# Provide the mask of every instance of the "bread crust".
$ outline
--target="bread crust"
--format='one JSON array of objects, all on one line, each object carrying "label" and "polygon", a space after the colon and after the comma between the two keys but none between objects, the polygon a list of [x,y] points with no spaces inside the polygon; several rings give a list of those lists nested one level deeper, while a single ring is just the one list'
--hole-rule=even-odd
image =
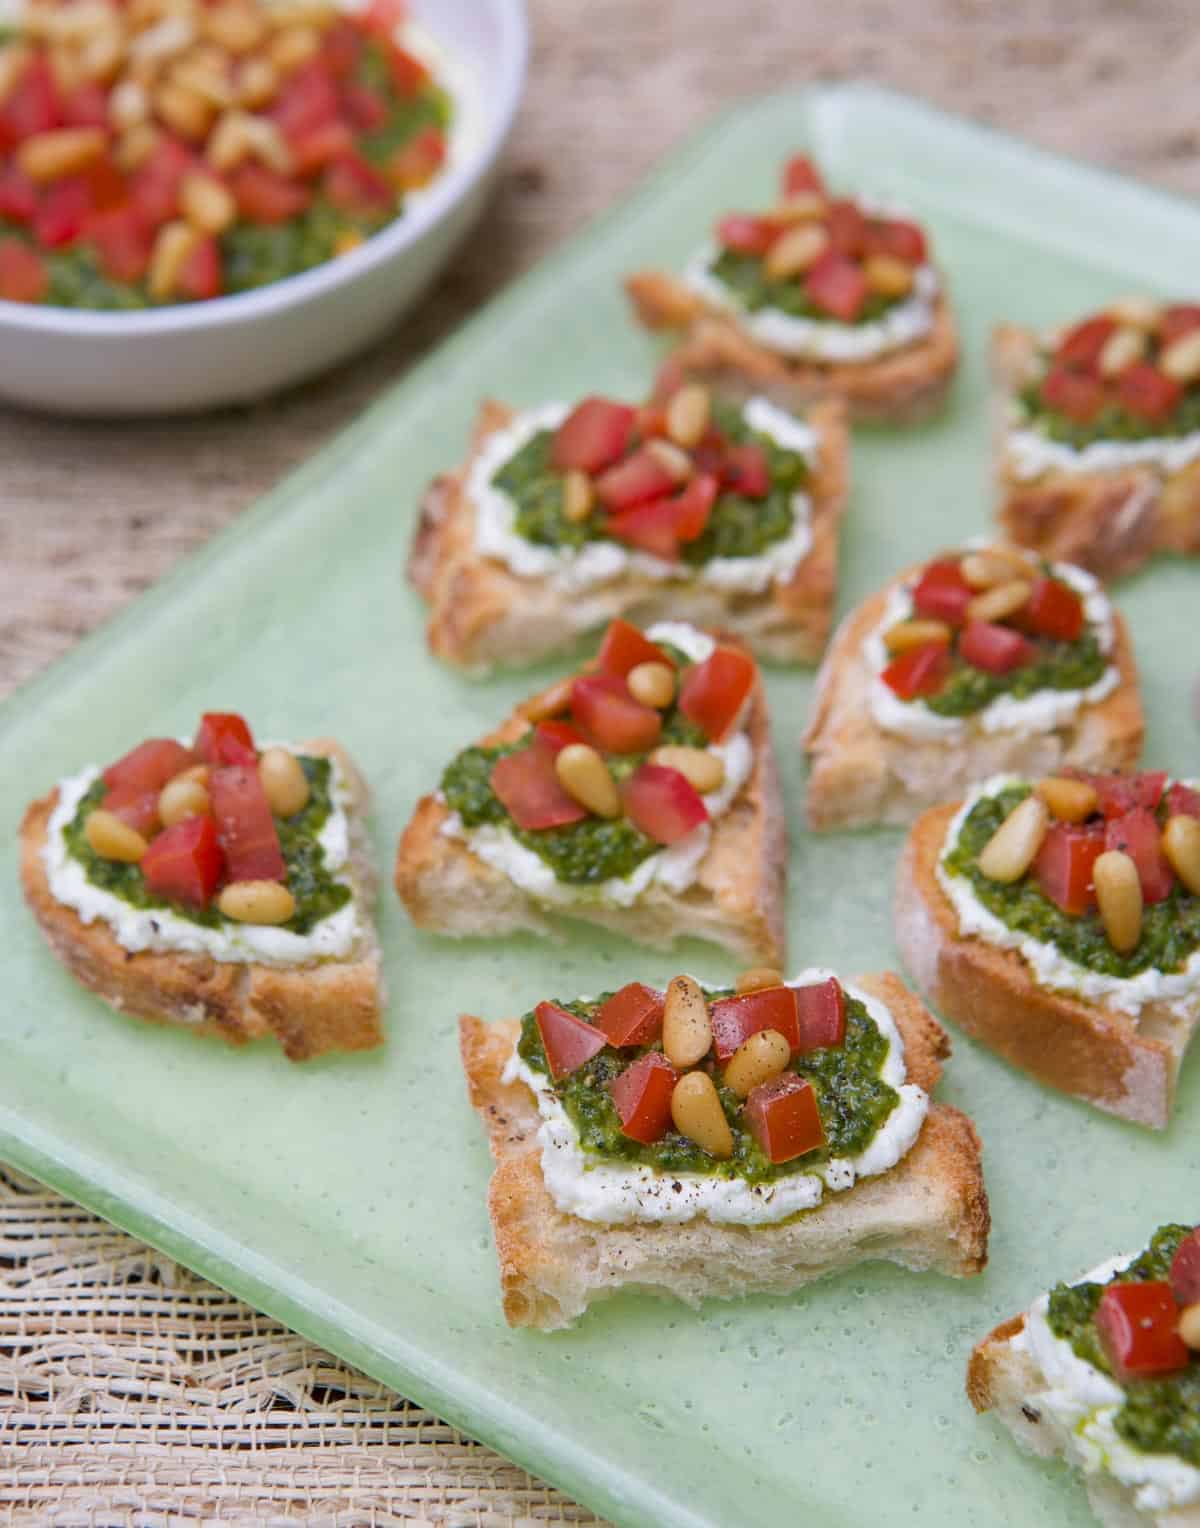
[{"label": "bread crust", "polygon": [[57,788],[27,808],[20,831],[20,876],[25,897],[53,953],[79,982],[117,1010],[151,1022],[176,1025],[238,1045],[269,1035],[275,1038],[291,1061],[309,1059],[330,1050],[362,1050],[381,1044],[382,983],[379,951],[371,917],[375,884],[361,819],[369,801],[366,783],[341,745],[327,738],[298,745],[303,752],[336,757],[352,788],[350,877],[364,914],[364,943],[354,958],[283,968],[252,962],[228,962],[189,952],[127,951],[102,919],[87,923],[52,894],[43,861],[48,821],[58,801]]},{"label": "bread crust", "polygon": [[883,618],[891,591],[919,570],[911,567],[849,614],[840,625],[818,674],[811,715],[803,740],[810,767],[806,806],[808,825],[815,830],[883,824],[908,825],[923,809],[961,794],[972,784],[1000,772],[1016,771],[1037,776],[1071,765],[1087,770],[1130,769],[1139,759],[1145,730],[1136,667],[1127,627],[1115,610],[1113,661],[1121,673],[1119,685],[1099,703],[1082,706],[1073,719],[1051,731],[1031,735],[1021,731],[986,733],[972,727],[965,742],[918,741],[886,733],[874,722],[868,701],[872,675],[863,655],[863,643]]},{"label": "bread crust", "polygon": [[[502,1073],[520,1030],[516,1019],[490,1024],[468,1015],[460,1020],[460,1044],[470,1100],[485,1124],[495,1165],[488,1198],[499,1263],[504,1312],[509,1324],[552,1330],[572,1323],[592,1300],[628,1288],[673,1296],[695,1306],[705,1297],[732,1298],[755,1291],[787,1293],[821,1276],[871,1258],[884,1258],[915,1270],[932,1269],[955,1276],[975,1275],[985,1266],[990,1221],[978,1138],[971,1122],[953,1107],[932,1104],[915,1145],[896,1167],[845,1192],[827,1195],[818,1208],[779,1224],[750,1227],[722,1224],[700,1217],[682,1224],[604,1225],[559,1212],[543,1183],[537,1134],[540,1118],[532,1092],[521,1082],[504,1083]],[[950,1047],[944,1031],[893,973],[855,977],[857,983],[889,1004],[903,1037],[910,1080],[931,1091]]]},{"label": "bread crust", "polygon": [[848,494],[849,446],[844,410],[834,401],[812,409],[808,418],[818,437],[817,461],[808,489],[812,503],[812,546],[791,577],[756,595],[683,582],[659,581],[632,574],[573,596],[564,594],[543,578],[518,577],[501,563],[479,555],[475,547],[475,510],[465,491],[471,468],[487,437],[510,422],[515,412],[502,402],[486,401],[481,407],[465,465],[434,480],[422,500],[408,566],[408,579],[431,606],[426,638],[431,651],[450,664],[481,672],[497,664],[522,664],[574,646],[583,634],[621,615],[643,626],[665,618],[728,628],[760,656],[788,662],[816,662],[831,628],[837,581],[838,525]]},{"label": "bread crust", "polygon": [[1038,346],[1037,331],[1006,323],[993,331],[991,364],[996,395],[996,436],[997,518],[1006,536],[1050,559],[1075,562],[1106,579],[1129,574],[1159,552],[1200,555],[1200,460],[1172,473],[1152,463],[1082,473],[1051,469],[1031,479],[1017,475],[1006,445],[1011,399],[1035,375]]},{"label": "bread crust", "polygon": [[939,411],[958,366],[959,346],[953,312],[942,288],[935,301],[933,329],[923,338],[874,358],[857,362],[818,362],[786,357],[754,340],[730,313],[709,303],[672,274],[644,270],[627,277],[625,286],[638,318],[648,329],[680,331],[679,342],[670,359],[688,379],[706,382],[726,397],[743,398],[759,391],[790,411],[800,410],[820,398],[837,398],[844,402],[854,423],[913,424]]},{"label": "bread crust", "polygon": [[[595,923],[653,947],[668,948],[681,937],[698,937],[723,945],[742,961],[779,966],[786,950],[785,928],[787,829],[761,676],[749,701],[746,730],[755,755],[750,778],[727,812],[713,823],[711,843],[693,884],[679,895],[655,883],[630,907],[587,903],[545,909],[504,874],[475,856],[465,844],[442,831],[451,813],[434,793],[422,797],[398,844],[394,876],[397,891],[417,927],[456,936],[501,935],[524,929],[543,934],[555,933],[557,915]],[[518,711],[480,743],[483,747],[513,741],[531,726]]]},{"label": "bread crust", "polygon": [[1136,1020],[1119,1011],[1035,984],[1021,954],[959,933],[956,912],[937,879],[936,866],[958,804],[924,812],[913,827],[899,866],[894,907],[897,942],[907,969],[929,1003],[973,1037],[1046,1084],[1132,1122],[1162,1130],[1169,1121],[1180,1063],[1200,1014],[1184,1020],[1165,1003],[1150,1004]]}]

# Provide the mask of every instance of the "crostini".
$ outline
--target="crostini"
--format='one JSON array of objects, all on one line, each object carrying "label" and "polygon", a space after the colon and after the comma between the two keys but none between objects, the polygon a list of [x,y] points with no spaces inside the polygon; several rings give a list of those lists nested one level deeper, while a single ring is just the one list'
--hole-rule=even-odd
[{"label": "crostini", "polygon": [[395,873],[397,891],[417,926],[453,935],[498,935],[521,929],[550,933],[552,915],[565,915],[607,927],[640,942],[663,947],[686,935],[717,942],[744,959],[777,962],[782,958],[786,833],[763,687],[755,663],[743,649],[681,622],[660,623],[644,633],[620,619],[610,625],[596,660],[525,703],[497,730],[450,761],[437,791],[422,798],[399,843]]},{"label": "crostini", "polygon": [[1046,564],[1031,553],[996,544],[945,553],[900,575],[844,619],[822,665],[804,743],[810,762],[806,815],[813,829],[909,823],[925,808],[961,795],[969,785],[1005,769],[1044,773],[1069,765],[1094,770],[1130,768],[1138,761],[1144,729],[1135,663],[1124,622],[1093,576],[1069,564]]},{"label": "crostini", "polygon": [[1140,1255],[1111,1258],[1071,1285],[1061,1283],[1037,1299],[1027,1312],[1001,1324],[974,1350],[968,1367],[967,1394],[977,1412],[993,1412],[1021,1445],[1042,1458],[1061,1457],[1083,1474],[1096,1517],[1109,1528],[1191,1528],[1200,1521],[1200,1228],[1182,1224],[1161,1225]]},{"label": "crostini", "polygon": [[764,395],[793,411],[821,398],[841,398],[854,420],[909,424],[940,408],[958,363],[957,333],[943,278],[932,263],[927,235],[914,221],[867,200],[834,196],[811,160],[800,154],[785,165],[779,201],[764,213],[733,213],[717,222],[714,239],[696,251],[681,276],[642,270],[625,282],[639,319],[651,329],[677,331],[680,340],[672,358],[685,378],[710,384],[726,397]]},{"label": "crostini", "polygon": [[1105,578],[1130,573],[1157,552],[1200,554],[1200,305],[1167,304],[1131,297],[1062,331],[1044,335],[1012,324],[998,327],[993,338],[993,367],[998,397],[997,467],[999,520],[1006,536],[1047,556],[1075,561]]},{"label": "crostini", "polygon": [[365,836],[366,784],[343,748],[328,738],[293,747],[256,745],[244,719],[233,713],[208,713],[193,740],[150,738],[104,769],[89,765],[27,808],[20,832],[20,871],[25,897],[55,955],[81,983],[120,1011],[238,1043],[273,1035],[290,1059],[302,1060],[326,1051],[366,1049],[379,1043],[382,996],[378,948],[371,912],[375,884]]},{"label": "crostini", "polygon": [[933,1007],[1014,1064],[1054,1087],[1133,1122],[1161,1129],[1168,1124],[1180,1062],[1200,1018],[1200,792],[1159,772],[1122,776],[1075,773],[1036,780],[1002,775],[979,785],[963,803],[932,809],[915,823],[899,871],[895,905],[897,940],[910,974]]},{"label": "crostini", "polygon": [[488,1024],[466,1015],[459,1028],[470,1099],[488,1130],[495,1167],[488,1198],[498,1255],[504,1312],[510,1324],[553,1329],[572,1323],[591,1301],[629,1286],[692,1303],[754,1292],[786,1293],[828,1273],[874,1258],[957,1276],[976,1274],[985,1265],[989,1220],[977,1135],[965,1115],[929,1100],[949,1048],[943,1031],[893,974],[869,975],[844,983],[816,968],[785,982],[778,971],[747,971],[732,990],[707,990],[688,975],[674,978],[664,993],[635,981],[598,999],[540,1003],[522,1019]]},{"label": "crostini", "polygon": [[409,564],[409,579],[430,604],[428,642],[436,656],[470,670],[527,662],[576,646],[581,636],[620,615],[642,624],[671,617],[728,630],[759,654],[783,661],[817,661],[828,637],[836,591],[838,522],[847,494],[848,444],[841,405],[827,403],[800,420],[761,396],[737,404],[718,402],[703,385],[681,385],[668,372],[647,404],[639,408],[600,396],[517,411],[494,401],[483,405],[466,465],[435,480],[423,501]]}]

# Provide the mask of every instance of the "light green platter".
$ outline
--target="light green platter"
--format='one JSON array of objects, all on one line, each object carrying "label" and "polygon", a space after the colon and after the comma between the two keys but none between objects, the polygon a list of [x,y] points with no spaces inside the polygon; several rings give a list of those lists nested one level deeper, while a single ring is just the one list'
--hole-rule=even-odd
[{"label": "light green platter", "polygon": [[[965,1283],[870,1264],[795,1297],[686,1308],[635,1296],[608,1301],[566,1335],[510,1332],[502,1322],[484,1196],[490,1160],[462,1089],[454,1033],[459,1011],[515,1015],[540,998],[669,977],[681,961],[704,977],[728,977],[729,963],[698,945],[674,960],[585,932],[566,941],[446,942],[414,932],[389,889],[380,913],[390,997],[387,1046],[376,1054],[293,1066],[267,1045],[240,1052],[117,1017],[79,989],[46,952],[9,874],[0,888],[0,1154],[478,1436],[624,1525],[957,1523],[1088,1523],[1082,1490],[1062,1470],[1029,1461],[965,1402],[962,1373],[972,1342],[1050,1283],[1140,1242],[1161,1218],[1195,1219],[1200,1065],[1186,1067],[1175,1126],[1161,1138],[1110,1120],[1035,1085],[959,1036],[941,1096],[972,1114],[983,1136],[995,1227],[989,1272]],[[422,607],[401,580],[417,497],[430,475],[459,459],[477,402],[489,393],[523,403],[595,389],[640,395],[657,353],[629,322],[617,279],[636,265],[678,262],[722,209],[766,202],[781,158],[807,145],[838,184],[895,195],[931,224],[965,330],[965,369],[945,419],[917,432],[856,438],[853,500],[842,540],[842,611],[903,563],[988,525],[985,342],[994,320],[1053,321],[1130,288],[1195,292],[1196,209],[871,89],[851,87],[773,97],[723,118],[673,157],[631,201],[510,291],[238,525],[4,708],[0,721],[0,810],[10,843],[24,803],[88,760],[103,762],[146,734],[186,731],[202,708],[243,709],[263,736],[339,735],[361,761],[375,787],[374,841],[386,888],[397,832],[450,753],[485,730],[553,667],[485,685],[462,680],[425,656]],[[776,671],[768,683],[793,832],[789,925],[793,968],[820,961],[851,973],[895,964],[889,909],[899,834],[805,835],[799,745],[812,676]],[[1184,699],[1197,669],[1200,565],[1162,563],[1120,590],[1143,667],[1151,759],[1177,772],[1196,771],[1198,735]]]}]

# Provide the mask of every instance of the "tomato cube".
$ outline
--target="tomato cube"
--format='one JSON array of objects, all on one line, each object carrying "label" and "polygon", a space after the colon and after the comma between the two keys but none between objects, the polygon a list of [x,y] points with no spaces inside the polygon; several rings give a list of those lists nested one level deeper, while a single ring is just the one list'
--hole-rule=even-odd
[{"label": "tomato cube", "polygon": [[1188,816],[1200,818],[1200,792],[1180,783],[1175,783],[1167,793],[1167,816]]},{"label": "tomato cube", "polygon": [[572,1074],[602,1050],[607,1042],[603,1032],[553,1002],[540,1002],[535,1009],[535,1020],[542,1042],[551,1076],[556,1080]]},{"label": "tomato cube", "polygon": [[1064,911],[1073,916],[1081,916],[1095,905],[1093,873],[1096,859],[1104,850],[1104,837],[1099,825],[1092,828],[1053,822],[1048,829],[1033,863],[1032,870],[1042,892]]},{"label": "tomato cube", "polygon": [[359,28],[347,17],[343,16],[324,31],[319,57],[330,74],[339,81],[343,81],[354,72],[362,55],[364,40]]},{"label": "tomato cube", "polygon": [[83,236],[95,251],[100,265],[105,274],[117,282],[132,283],[141,279],[149,265],[152,242],[143,219],[131,203],[91,214],[88,218]]},{"label": "tomato cube", "polygon": [[671,1096],[679,1075],[661,1053],[652,1050],[640,1057],[610,1083],[610,1090],[621,1124],[621,1133],[644,1144],[652,1144],[663,1136],[671,1126]]},{"label": "tomato cube", "polygon": [[197,755],[173,739],[149,739],[131,750],[103,771],[103,779],[110,792],[120,792],[128,794],[160,790],[171,779],[197,762]]},{"label": "tomato cube", "polygon": [[1085,774],[1081,776],[1096,789],[1100,810],[1107,819],[1120,817],[1129,812],[1140,808],[1151,812],[1156,809],[1162,797],[1167,778],[1166,771],[1144,771],[1133,775],[1109,774]]},{"label": "tomato cube", "polygon": [[49,283],[49,277],[43,258],[17,238],[0,239],[0,299],[13,302],[36,303],[44,299]]},{"label": "tomato cube", "polygon": [[723,482],[735,493],[748,498],[763,498],[770,492],[771,480],[768,458],[762,447],[753,442],[728,448],[724,455]]},{"label": "tomato cube", "polygon": [[563,748],[575,744],[583,744],[587,741],[583,733],[569,723],[556,720],[549,720],[538,723],[534,730],[534,746],[548,751],[552,756],[556,756]]},{"label": "tomato cube", "polygon": [[615,674],[583,674],[572,683],[571,707],[574,720],[607,752],[623,754],[644,752],[655,746],[661,733],[662,719],[659,712],[636,701],[630,694],[624,680]]},{"label": "tomato cube", "polygon": [[387,121],[389,110],[386,102],[376,91],[355,81],[349,81],[342,87],[341,110],[349,124],[356,132],[367,133],[375,131]]},{"label": "tomato cube", "polygon": [[1105,839],[1106,849],[1122,851],[1131,857],[1136,865],[1145,902],[1151,904],[1165,900],[1174,886],[1174,875],[1162,848],[1159,825],[1153,812],[1140,807],[1108,821]]},{"label": "tomato cube", "polygon": [[293,147],[314,129],[336,121],[339,110],[339,98],[332,76],[321,59],[312,59],[292,71],[283,82],[278,93],[267,114],[276,124]]},{"label": "tomato cube", "polygon": [[702,797],[680,772],[668,767],[646,763],[641,765],[624,787],[623,798],[626,813],[635,826],[654,841],[664,845],[676,843],[708,820],[708,812]]},{"label": "tomato cube", "polygon": [[555,433],[551,450],[551,463],[561,471],[576,469],[589,473],[598,472],[618,461],[627,449],[634,430],[635,411],[631,406],[593,394],[584,399],[572,409]]},{"label": "tomato cube", "polygon": [[1152,423],[1163,423],[1173,415],[1183,395],[1183,387],[1149,363],[1137,363],[1123,370],[1116,382],[1116,400],[1126,411]]},{"label": "tomato cube", "polygon": [[92,200],[86,181],[79,175],[58,180],[45,190],[32,222],[32,232],[38,243],[45,249],[65,248],[78,240],[84,231],[88,216],[92,209]]},{"label": "tomato cube", "polygon": [[597,659],[598,667],[604,672],[625,678],[634,667],[647,662],[661,663],[674,667],[673,662],[663,650],[651,641],[636,627],[618,617],[611,622],[605,634]]},{"label": "tomato cube", "polygon": [[620,512],[651,500],[663,497],[671,493],[677,484],[675,478],[654,452],[642,446],[626,459],[609,468],[596,479],[595,488],[597,497],[604,507],[615,512]]},{"label": "tomato cube", "polygon": [[1084,425],[1093,422],[1104,409],[1110,398],[1102,380],[1090,374],[1073,371],[1061,366],[1054,366],[1042,381],[1041,396],[1044,406]]},{"label": "tomato cube", "polygon": [[223,289],[221,258],[219,246],[215,237],[209,235],[199,239],[185,261],[180,271],[178,282],[180,296],[190,300],[206,300],[220,295]]},{"label": "tomato cube", "polygon": [[799,1035],[798,1051],[803,1054],[816,1049],[838,1046],[844,1044],[846,1011],[844,990],[836,978],[831,977],[821,982],[794,989],[798,1009]]},{"label": "tomato cube", "polygon": [[388,64],[393,85],[400,96],[407,98],[414,96],[430,82],[429,68],[415,55],[391,40],[388,49]]},{"label": "tomato cube", "polygon": [[681,713],[702,728],[711,741],[722,742],[733,729],[754,689],[757,677],[755,661],[739,648],[718,646],[704,662],[696,664],[685,672],[680,690],[678,703]]},{"label": "tomato cube", "polygon": [[1161,345],[1165,348],[1175,340],[1200,327],[1200,305],[1172,305],[1164,311],[1160,327]]},{"label": "tomato cube", "polygon": [[37,191],[33,182],[13,163],[0,169],[0,218],[28,225],[37,209]]},{"label": "tomato cube", "polygon": [[670,562],[678,560],[680,543],[679,518],[673,500],[664,497],[648,501],[609,517],[605,524],[606,531],[613,538],[663,561]]},{"label": "tomato cube", "polygon": [[213,816],[204,815],[187,818],[158,834],[148,846],[139,865],[147,887],[155,895],[204,908],[212,899],[222,875],[223,859]]},{"label": "tomato cube", "polygon": [[885,667],[879,678],[901,699],[907,701],[939,692],[949,677],[953,666],[948,650],[944,643],[930,642],[902,654]]},{"label": "tomato cube", "polygon": [[963,630],[959,644],[959,655],[974,667],[993,674],[1006,674],[1032,660],[1036,655],[1036,650],[1026,638],[1012,628],[985,621],[970,621]]},{"label": "tomato cube", "polygon": [[306,128],[289,139],[294,173],[302,178],[312,175],[354,151],[356,140],[350,127],[346,122],[335,119]]},{"label": "tomato cube", "polygon": [[1171,1374],[1189,1364],[1190,1352],[1178,1332],[1179,1309],[1169,1283],[1161,1280],[1110,1284],[1105,1288],[1096,1311],[1096,1322],[1102,1346],[1119,1382]]},{"label": "tomato cube", "polygon": [[1200,1302],[1200,1228],[1192,1230],[1180,1243],[1170,1265],[1169,1280],[1174,1297],[1181,1307]]},{"label": "tomato cube", "polygon": [[[286,177],[255,163],[244,163],[233,173],[230,182],[240,216],[249,222],[270,225],[287,222],[308,208],[311,197],[306,187]],[[343,202],[335,200],[334,189],[344,199],[351,199],[348,175],[339,179],[336,188],[326,185],[326,192],[335,205],[342,206]],[[327,181],[332,172],[327,172]]]},{"label": "tomato cube", "polygon": [[106,792],[103,802],[104,809],[114,814],[146,838],[150,838],[160,825],[158,808],[159,790],[120,789]]},{"label": "tomato cube", "polygon": [[866,219],[855,202],[842,198],[831,203],[826,221],[826,226],[831,248],[851,261],[855,261],[866,252],[868,240],[868,228]]},{"label": "tomato cube", "polygon": [[286,880],[287,869],[280,846],[277,827],[256,767],[245,765],[232,765],[210,769],[208,786],[218,839],[230,880]]},{"label": "tomato cube", "polygon": [[40,51],[33,54],[10,89],[0,111],[0,134],[15,143],[35,134],[53,129],[61,125],[61,110],[58,92],[47,54]]},{"label": "tomato cube", "polygon": [[427,185],[445,163],[447,152],[446,136],[441,129],[426,125],[398,148],[387,160],[386,171],[391,182],[401,190],[413,190]]},{"label": "tomato cube", "polygon": [[554,765],[554,753],[536,745],[502,757],[496,761],[489,776],[491,788],[520,829],[528,831],[538,831],[579,822],[588,816],[588,811],[564,791],[557,778]]},{"label": "tomato cube", "polygon": [[774,1029],[785,1037],[793,1055],[800,1051],[802,1040],[797,991],[786,984],[713,1001],[710,1008],[714,1050],[719,1062],[725,1063],[749,1036],[765,1029]]},{"label": "tomato cube", "polygon": [[865,276],[859,266],[835,250],[826,251],[808,272],[804,283],[806,294],[815,307],[841,321],[852,322],[859,316],[868,296],[868,288]]},{"label": "tomato cube", "polygon": [[100,84],[85,83],[63,98],[61,105],[61,117],[63,126],[108,128],[108,94]]},{"label": "tomato cube", "polygon": [[[355,150],[338,157],[326,170],[322,183],[324,195],[337,208],[349,216],[368,218],[389,212],[395,204],[396,193],[388,178]],[[297,190],[293,182],[284,183],[293,195]],[[309,192],[303,191],[303,206],[307,206]]]},{"label": "tomato cube", "polygon": [[707,525],[719,492],[719,485],[716,477],[707,473],[696,473],[681,492],[668,501],[674,514],[678,538],[685,544],[696,540],[702,535]]},{"label": "tomato cube", "polygon": [[616,1047],[650,1045],[661,1036],[664,1007],[664,993],[634,981],[621,988],[605,1001],[596,1014],[595,1023],[610,1043]]},{"label": "tomato cube", "polygon": [[782,177],[782,191],[785,196],[793,196],[805,192],[824,193],[824,184],[821,174],[809,157],[803,154],[798,154],[793,156],[786,162]]},{"label": "tomato cube", "polygon": [[826,1139],[815,1092],[810,1082],[792,1073],[786,1073],[750,1091],[745,1106],[746,1125],[772,1164],[786,1162],[822,1146]]},{"label": "tomato cube", "polygon": [[954,626],[962,625],[966,618],[966,610],[975,593],[962,574],[960,559],[948,558],[935,561],[926,566],[913,588],[913,602],[915,614],[923,618],[939,620]]},{"label": "tomato cube", "polygon": [[183,177],[195,162],[192,153],[182,141],[169,135],[164,135],[159,140],[151,154],[130,179],[129,197],[148,228],[154,229],[177,215],[179,190]]},{"label": "tomato cube", "polygon": [[767,219],[745,214],[732,214],[721,219],[716,226],[716,239],[721,246],[734,252],[760,256],[764,254],[777,235],[778,229],[775,223]]},{"label": "tomato cube", "polygon": [[885,254],[914,265],[921,265],[927,259],[927,241],[923,230],[916,224],[907,220],[882,218],[871,220],[868,225],[866,242],[867,254]]},{"label": "tomato cube", "polygon": [[1083,601],[1077,592],[1059,579],[1040,575],[1034,582],[1030,597],[1021,614],[1024,623],[1035,633],[1055,640],[1072,642],[1078,639],[1083,630],[1085,618]]},{"label": "tomato cube", "polygon": [[1055,353],[1056,360],[1064,366],[1085,370],[1092,370],[1097,366],[1101,352],[1118,326],[1115,319],[1106,315],[1099,315],[1082,321],[1071,327],[1061,339]]},{"label": "tomato cube", "polygon": [[252,735],[246,721],[237,713],[204,713],[193,746],[200,760],[206,763],[218,765],[243,764],[249,766],[257,763],[257,755]]}]

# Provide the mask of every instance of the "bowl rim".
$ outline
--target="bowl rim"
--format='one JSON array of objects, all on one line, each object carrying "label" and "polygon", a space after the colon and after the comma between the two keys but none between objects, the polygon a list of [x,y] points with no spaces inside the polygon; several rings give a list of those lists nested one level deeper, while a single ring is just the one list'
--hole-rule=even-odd
[{"label": "bowl rim", "polygon": [[404,213],[352,250],[305,271],[241,293],[153,309],[112,312],[22,303],[0,299],[0,328],[69,338],[166,336],[234,325],[278,314],[318,298],[391,261],[439,223],[485,176],[504,146],[523,95],[530,47],[526,0],[490,0],[500,27],[500,45],[484,82],[495,107],[485,114],[486,127],[463,161],[442,175],[409,213]]}]

